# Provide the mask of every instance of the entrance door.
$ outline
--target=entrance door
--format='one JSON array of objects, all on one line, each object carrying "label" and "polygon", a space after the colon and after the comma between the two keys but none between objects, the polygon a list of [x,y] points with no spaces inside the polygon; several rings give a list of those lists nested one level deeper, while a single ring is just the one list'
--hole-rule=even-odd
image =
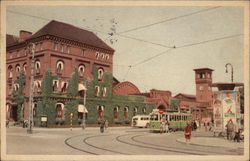
[{"label": "entrance door", "polygon": [[17,105],[12,105],[11,107],[10,116],[10,120],[17,121]]}]

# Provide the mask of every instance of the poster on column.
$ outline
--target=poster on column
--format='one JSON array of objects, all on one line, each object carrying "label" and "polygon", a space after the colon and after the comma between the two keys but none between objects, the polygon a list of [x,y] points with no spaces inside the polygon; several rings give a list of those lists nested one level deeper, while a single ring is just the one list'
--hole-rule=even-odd
[{"label": "poster on column", "polygon": [[213,92],[213,106],[214,122],[214,131],[218,131],[219,132],[223,130],[223,111],[221,97],[221,93],[217,91],[215,92]]},{"label": "poster on column", "polygon": [[225,127],[230,120],[232,120],[233,124],[237,123],[236,122],[236,95],[237,95],[236,91],[224,90],[226,91],[221,91],[222,100],[223,114],[223,125],[224,129]]}]

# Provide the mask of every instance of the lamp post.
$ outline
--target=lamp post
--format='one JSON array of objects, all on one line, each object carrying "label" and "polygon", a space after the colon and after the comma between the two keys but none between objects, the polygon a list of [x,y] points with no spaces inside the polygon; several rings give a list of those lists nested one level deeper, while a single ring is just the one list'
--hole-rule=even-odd
[{"label": "lamp post", "polygon": [[231,80],[233,83],[233,67],[231,63],[228,63],[225,65],[226,69],[226,73],[228,73],[227,67],[228,65],[231,66]]},{"label": "lamp post", "polygon": [[27,133],[31,133],[30,134],[32,133],[33,117],[33,111],[32,107],[33,99],[33,95],[34,79],[34,63],[35,59],[34,61],[35,49],[35,45],[34,43],[30,43],[30,44],[32,47],[31,52],[32,50],[31,65],[31,73],[30,86],[29,95],[30,93],[29,98],[29,119]]}]

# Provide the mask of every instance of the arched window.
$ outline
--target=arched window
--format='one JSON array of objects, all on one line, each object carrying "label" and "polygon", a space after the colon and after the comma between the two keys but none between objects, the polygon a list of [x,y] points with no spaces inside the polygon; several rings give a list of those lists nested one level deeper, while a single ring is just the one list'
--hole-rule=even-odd
[{"label": "arched window", "polygon": [[61,83],[61,91],[62,93],[66,92],[68,85],[68,83],[63,81]]},{"label": "arched window", "polygon": [[13,78],[13,69],[11,65],[8,67],[8,72],[9,78]]},{"label": "arched window", "polygon": [[84,75],[85,67],[82,63],[81,65],[79,65],[78,69],[80,76],[83,76]]},{"label": "arched window", "polygon": [[16,66],[16,71],[18,74],[21,70],[20,65],[18,63]]},{"label": "arched window", "polygon": [[57,91],[59,85],[58,84],[59,81],[57,80],[53,80],[53,88],[52,86],[53,91]]},{"label": "arched window", "polygon": [[35,63],[35,69],[37,74],[41,72],[40,71],[41,65],[39,60],[36,60]]},{"label": "arched window", "polygon": [[143,107],[142,112],[144,114],[146,114],[146,107]]},{"label": "arched window", "polygon": [[129,107],[126,106],[124,109],[124,118],[127,119],[128,119],[128,115]]},{"label": "arched window", "polygon": [[100,53],[98,52],[97,51],[95,57],[96,55],[96,59],[99,59]]},{"label": "arched window", "polygon": [[57,103],[56,106],[56,117],[58,118],[62,118],[64,114],[63,112],[64,108],[64,104],[60,103]]},{"label": "arched window", "polygon": [[101,58],[104,59],[105,57],[104,53],[101,53]]},{"label": "arched window", "polygon": [[106,61],[107,60],[109,60],[109,55],[107,53],[105,56]]},{"label": "arched window", "polygon": [[15,83],[14,86],[14,90],[17,91],[18,91],[19,87],[19,84]]},{"label": "arched window", "polygon": [[95,96],[99,96],[100,88],[99,86],[95,86]]},{"label": "arched window", "polygon": [[115,107],[113,113],[114,111],[114,119],[118,119],[119,107],[117,107],[119,106]]},{"label": "arched window", "polygon": [[104,106],[99,106],[101,105],[97,106],[98,115],[98,119],[101,120],[105,119],[104,118]]},{"label": "arched window", "polygon": [[41,91],[41,81],[40,80],[36,80],[35,83],[35,91],[36,93],[40,93]]},{"label": "arched window", "polygon": [[107,89],[108,88],[104,87],[102,89],[102,96],[105,97],[106,97]]},{"label": "arched window", "polygon": [[33,106],[33,117],[37,117],[37,107],[38,109],[37,103],[34,103]]},{"label": "arched window", "polygon": [[133,111],[133,116],[135,116],[136,115],[138,111],[138,107],[135,107]]},{"label": "arched window", "polygon": [[24,63],[23,66],[23,70],[26,75],[27,67],[27,63]]},{"label": "arched window", "polygon": [[98,71],[98,80],[103,80],[104,70],[103,68],[99,68]]},{"label": "arched window", "polygon": [[63,61],[58,61],[56,65],[56,71],[57,73],[61,73],[64,67],[64,65]]}]

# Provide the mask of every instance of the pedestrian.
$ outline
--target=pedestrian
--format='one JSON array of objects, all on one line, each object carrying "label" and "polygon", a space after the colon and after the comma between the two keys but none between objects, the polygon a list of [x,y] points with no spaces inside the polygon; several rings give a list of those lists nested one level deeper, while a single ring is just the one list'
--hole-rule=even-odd
[{"label": "pedestrian", "polygon": [[105,129],[109,128],[108,127],[108,120],[105,120]]},{"label": "pedestrian", "polygon": [[167,120],[165,124],[166,133],[170,132],[169,131],[169,124]]},{"label": "pedestrian", "polygon": [[241,141],[240,140],[240,134],[239,125],[239,121],[237,120],[235,125],[234,126],[234,131],[235,135],[234,138],[234,143],[236,139],[237,142]]},{"label": "pedestrian", "polygon": [[197,125],[195,121],[194,120],[193,125],[194,131],[196,131],[197,127]]},{"label": "pedestrian", "polygon": [[104,127],[105,125],[104,120],[101,120],[100,127],[100,132],[103,133],[104,131]]},{"label": "pedestrian", "polygon": [[232,140],[234,128],[234,125],[231,118],[227,123],[226,126],[227,138],[228,140]]},{"label": "pedestrian", "polygon": [[191,134],[192,128],[191,123],[187,122],[187,124],[184,131],[185,133],[186,144],[188,142],[190,142],[191,138]]}]

